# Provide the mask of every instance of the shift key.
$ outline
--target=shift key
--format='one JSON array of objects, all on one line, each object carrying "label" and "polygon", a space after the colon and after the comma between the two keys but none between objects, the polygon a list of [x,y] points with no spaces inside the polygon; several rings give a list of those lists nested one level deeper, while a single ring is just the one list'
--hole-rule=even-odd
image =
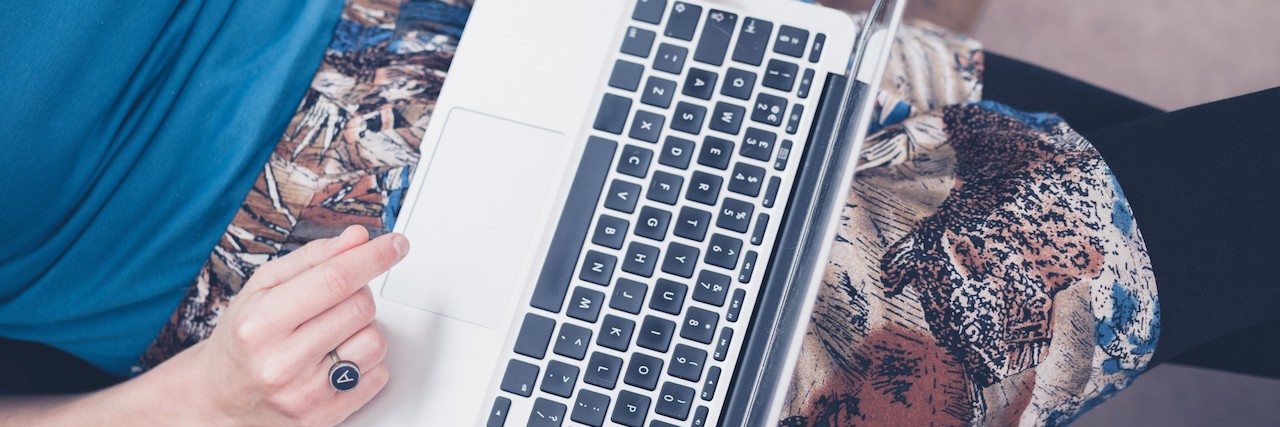
[{"label": "shift key", "polygon": [[757,66],[761,63],[769,41],[773,24],[768,21],[748,17],[744,19],[743,25],[739,33],[739,38],[732,57],[734,61]]}]

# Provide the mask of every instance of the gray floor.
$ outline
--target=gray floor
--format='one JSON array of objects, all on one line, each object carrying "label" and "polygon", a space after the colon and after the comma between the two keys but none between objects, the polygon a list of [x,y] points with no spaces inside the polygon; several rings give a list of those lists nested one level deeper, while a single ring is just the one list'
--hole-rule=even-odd
[{"label": "gray floor", "polygon": [[[1280,85],[1280,0],[1076,0],[1070,1],[990,0],[973,34],[992,50],[1045,66],[1165,109],[1176,109]],[[1079,419],[1078,426],[1143,425],[1178,426],[1280,426],[1280,381],[1166,364],[1139,378],[1133,387]]]}]

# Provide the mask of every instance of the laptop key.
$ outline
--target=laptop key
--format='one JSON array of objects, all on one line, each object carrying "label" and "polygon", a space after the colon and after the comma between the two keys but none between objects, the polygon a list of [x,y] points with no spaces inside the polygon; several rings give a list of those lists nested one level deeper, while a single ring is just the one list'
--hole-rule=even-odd
[{"label": "laptop key", "polygon": [[563,422],[563,418],[567,408],[564,404],[556,402],[543,398],[536,399],[528,421],[528,427],[560,427]]},{"label": "laptop key", "polygon": [[732,293],[729,305],[729,309],[727,312],[725,317],[728,322],[736,322],[740,313],[741,308],[744,303],[746,294],[744,289],[739,288]]},{"label": "laptop key", "polygon": [[617,357],[599,352],[593,352],[589,360],[586,370],[583,375],[585,382],[603,388],[612,390],[616,385],[617,380],[622,368],[623,360]]},{"label": "laptop key", "polygon": [[793,135],[797,133],[803,113],[803,104],[796,103],[792,107],[791,113],[788,116],[788,120],[785,129],[786,133]]},{"label": "laptop key", "polygon": [[514,352],[536,359],[542,359],[550,342],[555,326],[555,321],[532,313],[527,313],[524,319],[514,347]]},{"label": "laptop key", "polygon": [[624,278],[619,278],[616,284],[609,304],[612,308],[633,314],[638,314],[643,305],[647,291],[647,285],[631,280]]},{"label": "laptop key", "polygon": [[663,363],[662,359],[639,353],[635,353],[631,355],[624,380],[626,384],[650,390],[654,390],[662,371]]},{"label": "laptop key", "polygon": [[647,416],[650,404],[650,398],[642,395],[625,390],[618,395],[610,420],[614,422],[629,427],[642,427]]},{"label": "laptop key", "polygon": [[667,0],[638,0],[632,15],[632,19],[653,24],[659,24],[665,12]]},{"label": "laptop key", "polygon": [[509,361],[500,386],[501,390],[522,396],[529,397],[533,391],[538,375],[539,369],[537,366],[515,359]]},{"label": "laptop key", "polygon": [[676,82],[655,76],[651,76],[647,81],[640,102],[661,108],[665,108],[669,107],[675,94]]},{"label": "laptop key", "polygon": [[621,49],[622,52],[631,55],[644,58],[648,57],[652,49],[653,41],[657,34],[651,31],[635,27],[629,27],[626,31]]},{"label": "laptop key", "polygon": [[621,59],[617,59],[609,80],[609,86],[616,88],[634,92],[638,88],[643,72],[644,66]]},{"label": "laptop key", "polygon": [[766,188],[765,194],[762,200],[763,207],[768,208],[772,208],[776,202],[776,198],[780,187],[780,178],[775,176],[770,178],[769,182]]},{"label": "laptop key", "polygon": [[675,235],[699,242],[704,239],[711,219],[711,213],[690,207],[682,207],[674,231]]},{"label": "laptop key", "polygon": [[620,352],[625,352],[629,347],[631,338],[635,325],[634,321],[613,315],[606,315],[601,325],[600,333],[597,339],[598,345],[616,350]]},{"label": "laptop key", "polygon": [[692,40],[699,19],[701,15],[702,7],[681,2],[676,2],[672,9],[672,13],[668,21],[664,34],[668,36],[688,41]]},{"label": "laptop key", "polygon": [[707,355],[706,351],[685,345],[681,344],[677,344],[670,358],[671,363],[668,368],[668,374],[675,377],[680,378],[696,383],[700,380],[703,367],[705,363]]},{"label": "laptop key", "polygon": [[737,135],[740,130],[742,122],[742,117],[746,112],[745,108],[735,105],[722,102],[718,102],[714,108],[709,128],[732,135]]},{"label": "laptop key", "polygon": [[621,158],[616,169],[620,173],[643,179],[646,177],[653,155],[652,150],[633,145],[627,145],[623,150]]},{"label": "laptop key", "polygon": [[595,323],[598,318],[600,310],[604,300],[604,294],[598,291],[579,286],[574,289],[570,298],[570,302],[566,313],[571,317],[590,323]]},{"label": "laptop key", "polygon": [[665,123],[665,117],[655,113],[641,110],[637,110],[631,125],[631,129],[628,135],[632,138],[648,142],[656,142]]},{"label": "laptop key", "polygon": [[741,240],[721,234],[713,234],[710,239],[710,246],[707,252],[705,261],[710,264],[730,270],[734,270],[741,250],[742,242]]},{"label": "laptop key", "polygon": [[752,245],[760,245],[763,241],[770,217],[767,213],[761,213],[757,216],[757,220],[749,240]]},{"label": "laptop key", "polygon": [[655,240],[660,241],[665,239],[668,226],[672,216],[670,212],[650,206],[646,206],[641,209],[634,234]]},{"label": "laptop key", "polygon": [[780,171],[784,170],[786,168],[793,146],[792,140],[784,140],[780,146],[777,156],[774,162],[774,169]]},{"label": "laptop key", "polygon": [[[731,328],[726,326],[727,327],[722,328],[720,334],[713,352],[713,358],[717,361],[723,361],[726,359],[729,346],[732,341],[733,331]],[[714,371],[718,374],[718,370]]]},{"label": "laptop key", "polygon": [[671,382],[665,382],[661,389],[655,409],[657,413],[680,420],[687,420],[691,405],[694,398],[694,389]]},{"label": "laptop key", "polygon": [[812,85],[815,73],[813,69],[806,69],[802,75],[797,93],[800,98],[807,98]]},{"label": "laptop key", "polygon": [[542,384],[540,390],[548,393],[567,398],[571,396],[579,373],[579,368],[553,359],[548,365],[543,377]]},{"label": "laptop key", "polygon": [[640,198],[641,189],[640,185],[620,180],[614,180],[611,185],[606,197],[604,205],[605,207],[619,212],[630,213],[634,211],[637,200]]},{"label": "laptop key", "polygon": [[706,344],[710,344],[713,341],[719,317],[716,313],[696,307],[690,307],[687,313],[680,333],[681,337]]},{"label": "laptop key", "polygon": [[752,120],[756,122],[776,126],[781,124],[786,114],[787,100],[783,98],[765,93],[759,93],[752,114]]},{"label": "laptop key", "polygon": [[737,22],[737,15],[713,9],[708,13],[703,30],[698,42],[694,58],[697,61],[717,66],[722,66],[732,34]]},{"label": "laptop key", "polygon": [[592,331],[582,327],[566,323],[561,325],[560,331],[553,351],[557,354],[577,360],[583,360],[592,335]]},{"label": "laptop key", "polygon": [[652,246],[637,242],[631,242],[628,247],[622,266],[622,270],[629,273],[645,277],[651,277],[659,256],[659,249]]},{"label": "laptop key", "polygon": [[691,427],[705,427],[709,413],[708,407],[704,406],[700,406],[696,409],[690,424]]},{"label": "laptop key", "polygon": [[721,88],[721,94],[743,100],[749,100],[753,92],[756,78],[754,73],[736,68],[729,68],[725,76],[725,81]]},{"label": "laptop key", "polygon": [[714,206],[718,201],[719,191],[724,180],[719,176],[710,174],[700,171],[695,171],[691,177],[689,186],[685,196],[686,199],[711,206]]},{"label": "laptop key", "polygon": [[672,117],[671,128],[683,132],[696,135],[701,132],[706,113],[705,107],[685,102],[679,102],[676,107]]},{"label": "laptop key", "polygon": [[684,95],[710,101],[719,76],[713,72],[700,69],[695,67],[691,67],[686,78],[682,91]]},{"label": "laptop key", "polygon": [[756,66],[760,65],[774,25],[768,21],[747,17],[743,22],[732,58],[735,61]]},{"label": "laptop key", "polygon": [[712,136],[706,136],[701,150],[698,159],[699,164],[723,170],[727,168],[733,151],[733,142]]},{"label": "laptop key", "polygon": [[752,204],[732,198],[726,198],[723,203],[716,223],[718,227],[725,229],[744,233],[747,231],[754,208]]},{"label": "laptop key", "polygon": [[669,245],[661,267],[663,272],[687,278],[692,277],[693,270],[698,261],[699,249],[678,243],[672,241]]},{"label": "laptop key", "polygon": [[718,367],[712,367],[708,372],[706,379],[702,383],[702,387],[700,395],[700,398],[705,401],[709,401],[713,399],[717,387],[719,382],[719,378],[721,374],[721,368],[717,366]]},{"label": "laptop key", "polygon": [[685,60],[688,53],[686,48],[665,43],[659,45],[653,64],[653,68],[658,70],[677,75],[682,74]]},{"label": "laptop key", "polygon": [[611,216],[602,214],[598,220],[596,226],[592,239],[592,243],[603,246],[615,249],[621,249],[626,234],[629,229],[629,224],[626,220]]},{"label": "laptop key", "polygon": [[660,420],[655,419],[650,422],[649,427],[680,427]]},{"label": "laptop key", "polygon": [[692,296],[694,300],[719,307],[723,305],[728,293],[728,289],[732,280],[729,276],[705,269],[699,273]]},{"label": "laptop key", "polygon": [[625,125],[626,120],[630,113],[631,100],[617,95],[610,94],[606,94],[599,108],[597,115],[593,124],[594,129],[620,135]]},{"label": "laptop key", "polygon": [[655,310],[675,315],[680,314],[687,291],[687,286],[667,279],[658,279],[654,287],[654,291],[650,301],[649,307]]},{"label": "laptop key", "polygon": [[749,283],[754,272],[758,254],[756,251],[748,251],[739,274],[738,281],[741,283]]},{"label": "laptop key", "polygon": [[752,127],[747,129],[744,139],[743,144],[740,148],[740,153],[742,156],[766,162],[770,161],[773,154],[773,149],[776,139],[776,134],[768,131]]},{"label": "laptop key", "polygon": [[803,57],[805,53],[809,35],[808,31],[784,25],[780,27],[777,38],[773,50],[778,53],[798,58]]},{"label": "laptop key", "polygon": [[826,39],[825,33],[818,33],[810,49],[808,61],[812,63],[816,63],[819,61]]},{"label": "laptop key", "polygon": [[668,136],[665,141],[662,151],[659,157],[659,163],[671,167],[681,169],[687,169],[692,157],[694,150],[694,142],[676,137]]},{"label": "laptop key", "polygon": [[764,179],[765,169],[757,166],[740,162],[734,165],[733,171],[728,186],[729,190],[736,193],[752,197],[759,195]]},{"label": "laptop key", "polygon": [[665,172],[659,171],[655,171],[650,183],[648,190],[647,199],[670,205],[674,205],[678,199],[683,185],[683,177]]},{"label": "laptop key", "polygon": [[511,404],[511,400],[505,397],[500,396],[496,398],[488,419],[486,423],[486,427],[503,427]]},{"label": "laptop key", "polygon": [[785,92],[790,92],[794,85],[795,80],[798,74],[798,66],[795,64],[774,59],[771,59],[768,63],[762,83],[765,86]]},{"label": "laptop key", "polygon": [[530,301],[531,306],[559,314],[576,267],[576,254],[580,253],[600,195],[604,185],[617,143],[602,138],[590,137],[581,159],[548,253],[570,255],[548,260],[542,267]]},{"label": "laptop key", "polygon": [[574,404],[570,419],[575,422],[585,424],[594,427],[599,427],[603,425],[606,412],[609,406],[610,398],[604,395],[587,390],[581,390]]},{"label": "laptop key", "polygon": [[642,322],[636,338],[636,345],[653,350],[661,353],[665,353],[669,347],[672,336],[675,330],[675,323],[671,321],[652,316],[646,316]]},{"label": "laptop key", "polygon": [[616,265],[616,257],[592,250],[585,256],[582,268],[579,277],[582,280],[604,286],[608,286],[612,277],[613,272]]}]

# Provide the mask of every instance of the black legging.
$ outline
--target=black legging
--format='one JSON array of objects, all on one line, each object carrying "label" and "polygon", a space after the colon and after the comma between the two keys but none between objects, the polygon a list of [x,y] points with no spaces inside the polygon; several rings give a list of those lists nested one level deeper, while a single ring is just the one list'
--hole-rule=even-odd
[{"label": "black legging", "polygon": [[1153,363],[1167,360],[1280,378],[1280,279],[1270,269],[1280,269],[1280,143],[1280,89],[1273,89],[1167,113],[1133,100],[1041,68],[987,52],[983,96],[1023,110],[1056,112],[1096,147],[1115,174],[1131,206],[1148,248],[1157,284],[1161,313],[1161,332]]}]

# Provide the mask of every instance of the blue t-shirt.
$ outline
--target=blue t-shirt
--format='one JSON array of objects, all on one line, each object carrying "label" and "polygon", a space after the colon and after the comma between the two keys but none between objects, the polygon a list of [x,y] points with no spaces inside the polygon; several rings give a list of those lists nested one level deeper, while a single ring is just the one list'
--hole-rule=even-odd
[{"label": "blue t-shirt", "polygon": [[142,2],[101,0],[27,2],[0,10],[0,166],[0,305],[0,336],[46,343],[78,356],[111,373],[125,375],[167,321],[242,202],[301,99],[331,37],[343,5],[341,1],[303,1],[165,0]]}]

